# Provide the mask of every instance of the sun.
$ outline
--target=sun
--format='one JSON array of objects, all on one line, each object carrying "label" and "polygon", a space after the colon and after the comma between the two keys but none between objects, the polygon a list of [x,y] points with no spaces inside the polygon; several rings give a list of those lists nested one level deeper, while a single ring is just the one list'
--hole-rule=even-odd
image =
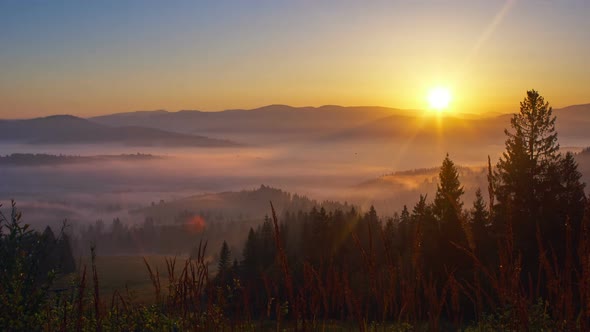
[{"label": "sun", "polygon": [[442,87],[437,87],[430,90],[428,94],[428,101],[430,108],[441,112],[447,109],[452,98],[449,89]]}]

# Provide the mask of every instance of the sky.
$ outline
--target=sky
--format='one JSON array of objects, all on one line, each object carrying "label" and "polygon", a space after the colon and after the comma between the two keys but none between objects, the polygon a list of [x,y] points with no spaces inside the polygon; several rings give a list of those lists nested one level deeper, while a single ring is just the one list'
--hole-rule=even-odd
[{"label": "sky", "polygon": [[0,0],[0,118],[25,118],[55,114],[72,114],[84,117],[119,112],[162,109],[173,111],[184,109],[211,111],[241,108],[248,109],[270,104],[286,104],[294,106],[320,106],[324,104],[382,106],[407,109],[425,109],[428,90],[441,85],[452,92],[451,109],[471,113],[516,111],[527,89],[536,88],[554,107],[590,103],[590,0],[444,1],[315,1],[307,0],[231,1],[71,0]]}]

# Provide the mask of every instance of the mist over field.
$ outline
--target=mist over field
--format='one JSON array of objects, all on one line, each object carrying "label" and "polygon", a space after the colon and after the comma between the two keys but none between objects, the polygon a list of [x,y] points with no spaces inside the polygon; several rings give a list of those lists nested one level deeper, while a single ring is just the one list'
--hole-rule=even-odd
[{"label": "mist over field", "polygon": [[[256,189],[264,185],[320,201],[327,200],[347,202],[366,211],[373,204],[383,215],[392,215],[405,205],[411,206],[422,193],[432,197],[436,190],[438,166],[447,153],[460,165],[466,204],[470,204],[477,188],[486,189],[487,156],[496,161],[503,150],[504,137],[503,128],[509,126],[508,117],[500,116],[481,120],[467,117],[442,119],[419,117],[416,112],[377,108],[351,108],[329,107],[301,109],[284,106],[271,106],[261,109],[245,111],[230,111],[213,114],[198,112],[140,112],[94,118],[89,120],[54,117],[35,120],[36,135],[51,135],[64,137],[61,143],[46,144],[26,139],[0,142],[0,155],[7,156],[16,153],[79,157],[78,159],[56,158],[51,161],[39,157],[17,163],[13,159],[0,160],[0,169],[3,180],[0,197],[4,203],[14,198],[29,223],[35,226],[56,225],[67,219],[75,230],[99,220],[110,221],[117,218],[130,225],[140,223],[148,216],[131,212],[161,201],[170,202],[195,195]],[[152,145],[137,144],[136,134],[120,135],[125,141],[79,143],[80,135],[92,139],[86,132],[76,132],[76,126],[80,125],[101,132],[122,132],[140,125],[146,126],[141,135],[150,128],[183,135],[199,129],[208,137],[214,135],[213,129],[217,130],[218,139],[236,141],[236,146],[214,147],[184,146],[175,141],[162,147],[157,140]],[[581,129],[588,121],[584,114],[566,109],[556,111],[562,130],[560,141],[562,149],[577,152],[590,144],[590,136]],[[580,159],[581,171],[587,176],[587,160]],[[464,139],[468,132],[478,134],[472,139]],[[259,212],[258,218],[269,213],[268,209]],[[24,120],[19,124],[26,129],[29,124]],[[193,209],[208,209],[202,203]],[[277,114],[285,117],[287,121],[278,121]],[[258,120],[244,122],[245,116]],[[62,129],[63,121],[70,127]]]},{"label": "mist over field", "polygon": [[[267,147],[258,147],[187,149],[137,148],[98,146],[0,146],[0,154],[5,155],[13,153],[39,153],[92,156],[97,155],[114,155],[122,153],[148,153],[162,158],[151,160],[94,160],[86,162],[45,165],[1,165],[4,182],[0,192],[4,201],[15,197],[29,222],[40,223],[45,219],[60,220],[66,218],[73,222],[92,222],[96,219],[110,220],[117,215],[123,219],[131,221],[126,210],[149,205],[152,201],[172,200],[195,194],[254,189],[263,184],[322,200],[327,199],[346,201],[368,208],[378,189],[368,187],[365,182],[399,170],[435,167],[446,153],[442,150],[437,151],[429,147],[408,147],[392,144],[371,143],[363,144],[331,144],[312,145],[306,144],[286,144]],[[477,156],[477,151],[463,150],[455,155],[461,164],[477,165],[486,159],[486,155]],[[426,179],[430,179],[434,174],[420,174],[411,180],[417,183],[391,188],[403,196],[409,188],[413,192]],[[55,208],[54,213],[44,213],[40,215],[30,215],[28,211],[41,211],[28,206],[40,202],[47,209]],[[390,212],[401,207],[400,202],[394,200],[388,203]],[[408,202],[416,197],[407,197]]]}]

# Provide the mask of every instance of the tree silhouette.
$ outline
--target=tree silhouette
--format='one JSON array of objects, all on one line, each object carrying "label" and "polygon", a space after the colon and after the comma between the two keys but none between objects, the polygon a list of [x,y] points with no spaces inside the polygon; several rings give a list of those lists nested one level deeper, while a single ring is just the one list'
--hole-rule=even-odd
[{"label": "tree silhouette", "polygon": [[217,278],[221,281],[225,280],[228,275],[231,267],[231,252],[228,245],[226,241],[224,241],[220,250],[218,266],[218,271]]},{"label": "tree silhouette", "polygon": [[478,188],[475,193],[476,197],[470,212],[470,221],[473,238],[473,242],[475,247],[475,251],[480,259],[484,259],[489,251],[485,250],[491,246],[488,234],[489,213],[480,188]]},{"label": "tree silhouette", "polygon": [[463,217],[463,203],[461,198],[464,193],[464,190],[460,183],[458,171],[454,163],[447,154],[442,164],[439,174],[439,181],[432,209],[434,215],[439,225],[440,233],[439,238],[440,264],[447,267],[465,267],[468,262],[467,258],[461,248],[470,248],[466,232]]},{"label": "tree silhouette", "polygon": [[453,223],[459,220],[461,213],[463,204],[460,197],[465,193],[461,185],[459,179],[458,171],[453,162],[447,154],[444,160],[439,173],[439,181],[436,194],[434,201],[433,212],[441,224],[449,223]]},{"label": "tree silhouette", "polygon": [[511,120],[512,131],[504,130],[507,136],[506,149],[498,163],[494,178],[497,203],[494,216],[496,233],[506,235],[513,234],[516,248],[523,256],[523,273],[536,273],[538,262],[538,243],[535,233],[540,232],[542,237],[548,239],[544,241],[543,246],[550,249],[557,259],[561,259],[564,253],[565,231],[566,220],[570,219],[576,230],[582,218],[584,201],[583,183],[572,155],[568,154],[562,156],[559,152],[555,122],[556,118],[552,113],[552,108],[536,90],[530,90],[520,105],[520,112],[514,115]]},{"label": "tree silhouette", "polygon": [[525,98],[520,104],[520,112],[513,115],[511,122],[512,132],[506,129],[505,133],[508,137],[505,143],[506,149],[497,165],[497,179],[499,183],[496,192],[499,203],[506,205],[510,205],[512,209],[518,209],[519,217],[526,215],[533,219],[537,218],[539,203],[542,199],[544,181],[548,178],[547,174],[551,168],[551,165],[556,165],[559,159],[559,146],[555,129],[555,117],[552,113],[552,108],[536,90],[529,90]]}]

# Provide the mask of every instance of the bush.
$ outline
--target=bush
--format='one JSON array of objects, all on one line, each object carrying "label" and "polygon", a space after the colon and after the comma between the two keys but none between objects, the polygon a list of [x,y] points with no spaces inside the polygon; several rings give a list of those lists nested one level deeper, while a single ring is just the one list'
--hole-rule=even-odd
[{"label": "bush", "polygon": [[29,225],[21,223],[21,214],[17,212],[14,200],[11,205],[11,212],[8,218],[0,211],[0,331],[31,331],[40,330],[44,321],[43,312],[48,309],[47,304],[49,297],[50,287],[56,275],[56,267],[47,265],[48,257],[56,247],[55,239],[51,239],[45,234],[41,234],[30,229]]}]

